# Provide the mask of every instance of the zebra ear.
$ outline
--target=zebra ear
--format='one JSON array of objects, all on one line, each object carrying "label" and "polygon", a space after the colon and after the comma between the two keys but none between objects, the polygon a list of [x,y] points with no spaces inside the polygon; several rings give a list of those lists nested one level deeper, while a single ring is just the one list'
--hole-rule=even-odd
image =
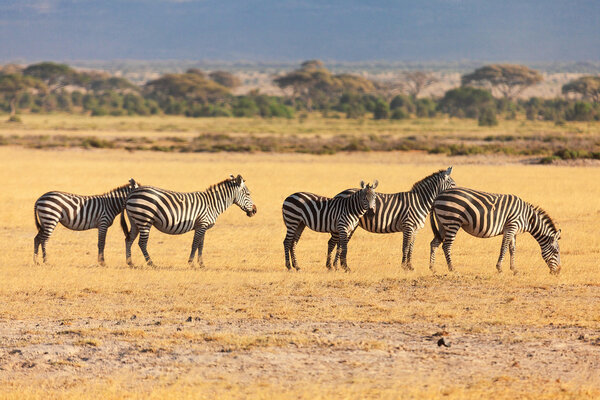
[{"label": "zebra ear", "polygon": [[361,189],[364,189],[365,188],[365,184],[364,181],[361,180],[360,185]]},{"label": "zebra ear", "polygon": [[452,171],[452,168],[454,167],[450,166],[446,171],[446,175],[450,175]]},{"label": "zebra ear", "polygon": [[241,185],[243,183],[243,179],[241,175],[239,175],[234,179],[236,179],[236,183],[239,185]]},{"label": "zebra ear", "polygon": [[374,180],[374,182],[372,186],[373,189],[377,188],[378,184],[378,180]]},{"label": "zebra ear", "polygon": [[132,177],[129,181],[131,187],[134,188],[138,187],[139,186],[135,180]]}]

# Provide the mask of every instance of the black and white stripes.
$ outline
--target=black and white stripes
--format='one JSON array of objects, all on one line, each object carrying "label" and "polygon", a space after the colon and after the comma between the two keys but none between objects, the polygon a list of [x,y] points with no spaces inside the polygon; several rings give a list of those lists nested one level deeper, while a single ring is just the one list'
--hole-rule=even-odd
[{"label": "black and white stripes", "polygon": [[[435,236],[431,243],[430,262],[430,269],[433,270],[436,249],[441,243],[444,251],[449,270],[453,270],[451,255],[451,248],[457,232],[461,227],[471,235],[482,238],[504,235],[499,258],[496,267],[501,273],[501,264],[508,248],[511,257],[510,264],[511,270],[516,273],[514,262],[514,256],[516,241],[516,234],[523,232],[528,232],[534,237],[541,247],[542,256],[553,274],[558,274],[560,270],[560,253],[558,241],[560,237],[560,231],[545,211],[526,202],[514,195],[506,194],[492,194],[465,188],[453,188],[442,193],[434,202],[431,218],[432,229]],[[440,226],[436,229],[436,222]]]},{"label": "black and white stripes", "polygon": [[125,200],[131,191],[139,186],[132,178],[128,184],[101,195],[87,196],[55,191],[44,194],[36,202],[34,208],[34,216],[38,232],[34,240],[34,262],[37,262],[37,253],[41,244],[44,262],[47,261],[46,244],[55,228],[59,222],[67,228],[78,231],[98,228],[98,262],[104,265],[104,249],[107,230],[112,224],[116,216],[121,213],[125,205]]},{"label": "black and white stripes", "polygon": [[[415,183],[410,191],[391,194],[378,193],[374,214],[368,211],[360,218],[358,226],[370,232],[377,233],[388,233],[403,232],[403,251],[402,266],[412,271],[412,255],[416,232],[424,226],[427,216],[431,210],[434,200],[438,194],[447,189],[455,186],[455,181],[450,177],[452,166],[447,169],[438,171]],[[348,189],[335,197],[347,197],[359,189]],[[338,258],[338,252],[334,261],[335,266]]]},{"label": "black and white stripes", "polygon": [[[147,250],[147,244],[150,230],[153,225],[161,232],[169,234],[181,234],[194,230],[195,232],[190,256],[188,261],[192,265],[196,250],[198,250],[198,264],[203,267],[202,254],[205,232],[214,225],[219,215],[233,204],[237,205],[251,217],[258,211],[251,198],[250,192],[240,174],[235,179],[232,174],[230,178],[210,187],[206,191],[185,193],[171,191],[149,186],[143,186],[131,193],[127,200],[125,209],[121,217],[121,223],[126,239],[126,257],[128,264],[132,265],[131,254],[131,245],[139,233],[139,245],[147,263],[152,266],[152,261]],[[131,225],[131,231],[128,230],[124,215],[126,209]]]},{"label": "black and white stripes", "polygon": [[347,251],[347,245],[349,237],[356,227],[359,219],[368,209],[374,209],[377,196],[375,192],[378,182],[374,182],[372,186],[361,181],[361,189],[346,197],[329,198],[306,192],[298,192],[287,197],[284,202],[282,208],[283,219],[287,229],[284,245],[285,259],[288,270],[293,266],[296,270],[300,270],[295,253],[296,245],[303,231],[306,226],[315,231],[332,233],[332,237],[329,242],[327,260],[327,267],[331,269],[331,253],[337,244],[340,250],[341,265],[345,270],[349,270],[346,259]]}]

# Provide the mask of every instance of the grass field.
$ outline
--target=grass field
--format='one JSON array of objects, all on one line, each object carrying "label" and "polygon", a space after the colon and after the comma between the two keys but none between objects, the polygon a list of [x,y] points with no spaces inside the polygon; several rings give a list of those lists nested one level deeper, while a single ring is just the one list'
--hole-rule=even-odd
[{"label": "grass field", "polygon": [[[188,154],[110,150],[40,150],[0,146],[2,179],[0,228],[0,398],[215,398],[479,398],[596,398],[600,397],[600,202],[599,168],[595,167],[523,165],[509,161],[473,164],[468,159],[416,153],[344,153],[328,156],[293,154]],[[501,238],[481,240],[460,232],[453,250],[458,273],[449,274],[440,254],[435,277],[427,269],[431,229],[427,226],[417,235],[413,273],[400,269],[401,235],[378,235],[358,231],[350,243],[348,260],[352,273],[327,272],[324,265],[328,235],[305,231],[297,249],[302,272],[288,273],[284,266],[281,203],[288,194],[301,190],[333,195],[364,180],[378,179],[380,192],[407,191],[414,181],[451,164],[457,184],[493,192],[512,192],[547,210],[561,229],[562,273],[557,277],[549,275],[536,242],[526,234],[517,239],[517,275],[494,270]],[[74,232],[58,227],[48,245],[49,265],[33,265],[33,204],[38,196],[53,189],[85,194],[107,191],[134,177],[139,182],[182,191],[201,190],[233,173],[245,176],[259,213],[251,219],[234,206],[223,215],[206,237],[203,270],[191,270],[186,263],[193,235],[168,236],[152,230],[148,248],[158,268],[145,267],[137,244],[132,251],[137,268],[126,268],[123,235],[117,221],[109,231],[106,254],[107,267],[96,267],[96,231]],[[450,348],[436,346],[440,336],[452,344]]]}]

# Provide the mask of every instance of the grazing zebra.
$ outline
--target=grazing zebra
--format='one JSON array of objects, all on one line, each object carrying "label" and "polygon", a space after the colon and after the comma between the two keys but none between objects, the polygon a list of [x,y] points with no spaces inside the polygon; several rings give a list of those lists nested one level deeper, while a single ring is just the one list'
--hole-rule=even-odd
[{"label": "grazing zebra", "polygon": [[[147,244],[151,227],[155,226],[159,231],[169,234],[181,234],[195,230],[191,253],[188,261],[192,266],[196,250],[198,250],[198,263],[200,267],[204,266],[202,256],[205,232],[213,227],[219,215],[233,204],[237,205],[250,217],[256,214],[257,209],[252,200],[250,192],[241,175],[235,177],[231,174],[230,178],[211,186],[204,191],[185,193],[171,191],[149,186],[143,186],[132,192],[127,199],[126,206],[121,216],[121,225],[125,235],[127,263],[131,266],[131,246],[139,232],[140,238],[138,243],[148,265],[153,265],[147,250]],[[128,231],[127,224],[125,220],[126,209],[131,225],[131,231]]]},{"label": "grazing zebra", "polygon": [[[391,194],[378,193],[375,213],[367,212],[360,218],[358,226],[372,233],[390,233],[403,232],[403,248],[402,267],[412,270],[412,255],[416,232],[424,226],[428,214],[431,210],[435,197],[444,190],[455,187],[455,181],[450,177],[452,166],[445,170],[441,170],[415,183],[410,191]],[[359,189],[348,189],[335,197],[347,197]],[[337,241],[333,233],[328,246],[334,245]],[[339,247],[334,262],[334,266],[338,265]],[[353,236],[352,232],[348,240]]]},{"label": "grazing zebra", "polygon": [[[433,272],[435,257],[435,250],[442,243],[449,271],[453,270],[450,250],[457,232],[461,227],[471,235],[482,238],[504,235],[499,258],[496,267],[501,273],[501,265],[507,249],[510,251],[510,268],[515,274],[514,256],[516,241],[516,234],[523,232],[529,232],[536,240],[540,246],[542,255],[552,274],[558,274],[560,270],[560,253],[558,241],[560,237],[560,231],[545,211],[524,201],[515,195],[499,194],[492,194],[465,188],[453,188],[442,193],[435,199],[431,216],[431,223],[435,238],[431,241],[430,268]],[[436,227],[436,219],[439,226],[439,231]]]},{"label": "grazing zebra", "polygon": [[139,186],[134,179],[130,179],[129,183],[104,194],[100,195],[87,196],[54,191],[42,195],[36,202],[34,208],[34,214],[35,222],[38,232],[34,239],[34,263],[37,263],[38,250],[41,244],[43,256],[43,261],[47,262],[46,244],[55,228],[59,222],[69,229],[80,231],[94,228],[98,228],[98,261],[100,265],[104,265],[104,252],[106,233],[117,215],[122,212],[125,205],[125,200],[131,191]]},{"label": "grazing zebra", "polygon": [[[361,181],[361,189],[347,197],[330,198],[306,192],[298,192],[287,197],[284,201],[282,208],[283,219],[287,229],[284,245],[286,267],[290,271],[290,254],[293,267],[299,270],[295,252],[296,245],[303,231],[306,226],[317,232],[329,232],[335,235],[337,243],[341,250],[341,265],[345,270],[349,271],[346,260],[348,237],[356,227],[359,219],[368,209],[374,209],[377,195],[374,189],[379,185],[376,179],[372,186]],[[334,247],[330,246],[328,250],[327,261],[328,268],[330,268],[331,253]]]}]

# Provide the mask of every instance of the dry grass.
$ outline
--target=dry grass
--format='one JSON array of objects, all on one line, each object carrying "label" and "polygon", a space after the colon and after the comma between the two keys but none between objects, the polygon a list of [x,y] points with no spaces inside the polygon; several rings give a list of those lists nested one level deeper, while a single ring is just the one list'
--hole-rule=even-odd
[{"label": "dry grass", "polygon": [[568,122],[560,127],[549,121],[501,120],[497,127],[478,127],[477,120],[442,117],[426,119],[389,120],[331,118],[323,118],[317,113],[298,115],[295,119],[274,118],[270,119],[256,118],[189,118],[182,116],[153,116],[93,117],[77,115],[53,114],[49,115],[27,114],[21,116],[22,124],[7,123],[0,119],[0,135],[55,135],[96,136],[102,139],[107,139],[124,136],[153,138],[160,137],[191,137],[207,133],[211,134],[292,135],[319,135],[323,136],[345,134],[353,136],[370,135],[396,135],[400,136],[423,135],[453,135],[459,137],[485,138],[486,136],[505,135],[527,136],[538,135],[548,136],[555,135],[565,135],[596,136],[600,135],[600,124],[592,122]]},{"label": "dry grass", "polygon": [[[3,189],[0,193],[0,338],[0,398],[96,397],[123,398],[211,398],[215,396],[239,398],[363,398],[484,397],[588,398],[599,397],[600,261],[600,189],[598,168],[544,166],[461,164],[460,159],[405,153],[340,154],[333,156],[283,155],[125,153],[121,151],[43,151],[5,147],[0,150]],[[297,247],[302,273],[286,273],[283,260],[281,203],[288,194],[300,190],[333,195],[364,180],[379,179],[381,192],[407,190],[415,180],[454,163],[453,178],[461,185],[489,191],[515,193],[547,210],[562,230],[562,274],[558,277],[550,276],[534,240],[525,234],[517,241],[517,276],[494,272],[501,239],[480,240],[459,233],[454,252],[458,273],[448,275],[440,252],[436,277],[428,272],[429,226],[417,235],[413,273],[399,269],[401,235],[374,235],[359,230],[348,247],[351,273],[327,273],[324,266],[327,235],[306,231]],[[123,236],[117,221],[108,232],[107,268],[96,267],[96,231],[77,233],[59,227],[48,244],[50,264],[36,267],[31,260],[34,233],[33,202],[45,191],[56,189],[89,194],[108,190],[133,178],[143,183],[183,191],[203,189],[234,172],[246,177],[259,213],[250,219],[234,207],[226,212],[207,235],[204,257],[207,269],[191,270],[186,263],[192,235],[168,236],[152,230],[148,249],[159,268],[144,267],[139,249],[134,245],[135,269],[125,268]],[[448,336],[453,345],[448,349],[435,345],[434,333]]]}]

